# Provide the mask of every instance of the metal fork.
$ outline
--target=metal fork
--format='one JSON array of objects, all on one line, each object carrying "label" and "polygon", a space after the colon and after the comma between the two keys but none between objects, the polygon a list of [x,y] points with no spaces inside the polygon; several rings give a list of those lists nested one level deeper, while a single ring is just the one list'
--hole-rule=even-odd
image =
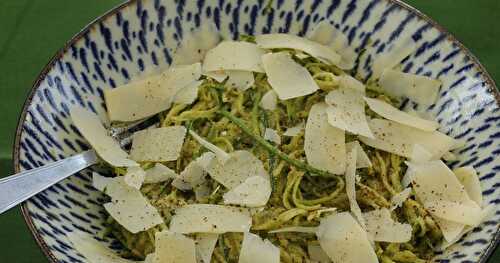
[{"label": "metal fork", "polygon": [[[22,172],[0,179],[0,215],[4,212],[64,179],[78,172],[99,162],[99,158],[94,150],[88,150],[53,163]],[[123,148],[131,144],[131,135],[135,131],[159,126],[155,118],[150,118],[133,123],[126,126],[113,128],[110,129],[110,135],[118,141]]]}]

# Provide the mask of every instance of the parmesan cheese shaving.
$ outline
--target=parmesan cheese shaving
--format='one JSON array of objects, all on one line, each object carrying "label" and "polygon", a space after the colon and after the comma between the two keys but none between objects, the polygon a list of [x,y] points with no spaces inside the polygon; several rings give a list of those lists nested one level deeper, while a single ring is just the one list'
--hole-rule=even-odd
[{"label": "parmesan cheese shaving", "polygon": [[220,42],[221,38],[219,33],[214,24],[207,23],[203,23],[200,28],[188,33],[186,37],[180,42],[180,44],[175,51],[173,57],[172,65],[185,65],[203,61],[203,59],[208,50],[212,49]]},{"label": "parmesan cheese shaving", "polygon": [[124,176],[124,180],[127,185],[134,188],[139,189],[140,189],[145,179],[145,175],[146,175],[145,171],[140,167],[129,167],[127,170],[126,174]]},{"label": "parmesan cheese shaving", "polygon": [[98,116],[80,107],[72,107],[70,111],[71,118],[78,129],[83,136],[90,144],[101,158],[108,163],[115,167],[132,166],[139,166],[136,162],[128,159],[128,155],[125,151],[121,149],[119,143],[112,138],[102,124]]},{"label": "parmesan cheese shaving", "polygon": [[126,259],[122,258],[119,256],[112,250],[95,239],[90,235],[84,232],[76,230],[72,232],[67,233],[66,236],[73,246],[74,249],[85,257],[89,262],[96,263],[131,263],[136,262]]},{"label": "parmesan cheese shaving", "polygon": [[376,113],[385,118],[402,124],[426,131],[430,132],[434,131],[439,127],[439,123],[432,121],[427,120],[411,115],[405,112],[399,110],[393,106],[381,100],[368,98],[366,97],[364,98],[370,109]]},{"label": "parmesan cheese shaving", "polygon": [[337,29],[325,20],[324,20],[319,23],[316,26],[310,35],[309,34],[309,39],[324,45],[328,46],[338,53],[341,57],[340,62],[336,64],[342,69],[346,70],[353,69],[357,55],[355,51],[349,43],[348,39],[342,31]]},{"label": "parmesan cheese shaving", "polygon": [[354,89],[341,87],[332,91],[325,97],[325,101],[329,106],[327,110],[328,118],[328,123],[333,126],[340,129],[356,134],[371,138],[375,138],[369,126],[366,119],[364,102],[362,93]]},{"label": "parmesan cheese shaving", "polygon": [[179,104],[187,104],[187,105],[191,104],[197,99],[198,95],[198,90],[203,81],[194,81],[183,88],[176,93],[174,97],[173,102]]},{"label": "parmesan cheese shaving", "polygon": [[356,154],[357,152],[356,161],[356,169],[363,168],[371,167],[372,165],[370,159],[364,150],[361,146],[358,141],[354,141],[352,142],[346,143],[346,150],[347,152],[352,151],[352,149],[356,148]]},{"label": "parmesan cheese shaving", "polygon": [[272,244],[269,240],[263,240],[257,235],[245,231],[239,257],[238,263],[252,263],[256,262],[263,263],[280,263],[280,249]]},{"label": "parmesan cheese shaving", "polygon": [[303,122],[293,127],[287,128],[285,132],[283,134],[284,136],[293,137],[299,135],[304,129],[305,124]]},{"label": "parmesan cheese shaving", "polygon": [[467,203],[462,203],[450,201],[442,200],[432,201],[424,202],[424,207],[429,211],[435,216],[441,218],[454,222],[461,223],[467,225],[477,225],[480,219],[480,214],[481,210],[479,206],[473,202]]},{"label": "parmesan cheese shaving", "polygon": [[121,225],[131,233],[137,233],[141,231],[144,231],[159,224],[163,223],[163,219],[158,212],[141,193],[138,189],[128,186],[122,177],[116,177],[107,184],[106,189],[106,194],[111,197],[112,201],[103,205],[104,207],[109,214]]},{"label": "parmesan cheese shaving", "polygon": [[214,48],[207,52],[203,64],[203,69],[205,72],[225,70],[236,70],[245,71],[264,72],[261,61],[261,57],[265,52],[256,45],[248,42],[227,41],[223,41]]},{"label": "parmesan cheese shaving", "polygon": [[109,117],[111,121],[123,121],[127,122],[139,120],[169,109],[172,101],[177,92],[200,78],[201,74],[201,63],[194,63],[196,64],[172,67],[160,74],[141,80],[132,82],[123,86],[113,89],[105,89],[104,94]]},{"label": "parmesan cheese shaving", "polygon": [[409,197],[411,193],[411,189],[409,186],[402,191],[394,195],[391,199],[391,210],[393,210],[397,208],[397,207],[401,207],[403,204]]},{"label": "parmesan cheese shaving", "polygon": [[237,232],[248,232],[252,222],[250,215],[247,209],[226,206],[206,204],[192,204],[176,209],[175,214],[172,218],[170,224],[170,231],[187,234],[188,233],[214,233]]},{"label": "parmesan cheese shaving", "polygon": [[223,195],[224,204],[234,204],[249,207],[256,207],[265,206],[270,198],[271,192],[271,187],[269,179],[262,176],[256,176],[248,177],[242,184],[235,187]]},{"label": "parmesan cheese shaving", "polygon": [[424,206],[433,216],[459,223],[470,225],[474,225],[479,220],[480,208],[477,204],[472,201],[465,190],[452,171],[441,161],[429,161],[429,162],[417,164],[413,163],[407,163],[414,172],[413,180],[414,182],[413,187],[418,198],[424,205]]},{"label": "parmesan cheese shaving", "polygon": [[453,170],[455,175],[464,187],[466,191],[469,196],[478,206],[482,206],[483,201],[482,197],[482,193],[481,184],[479,178],[475,169],[471,166],[467,166],[463,167],[457,168]]},{"label": "parmesan cheese shaving", "polygon": [[445,240],[441,246],[441,249],[445,249],[451,245],[459,241],[461,237],[462,237],[466,234],[471,231],[480,224],[489,218],[494,214],[494,210],[495,206],[493,205],[489,205],[481,211],[479,223],[473,226],[465,226],[460,233],[454,236],[454,238],[450,239],[445,239]]},{"label": "parmesan cheese shaving", "polygon": [[431,105],[436,101],[440,87],[442,83],[438,80],[423,76],[415,75],[394,70],[385,70],[381,76],[379,82],[380,86],[387,95],[399,98],[407,98],[419,104],[426,105]]},{"label": "parmesan cheese shaving", "polygon": [[288,53],[284,52],[278,53],[270,53],[262,56],[262,60],[263,66],[267,75],[267,80],[280,99],[283,100],[304,96],[312,93],[319,89],[317,84],[309,72],[303,67],[295,62]]},{"label": "parmesan cheese shaving", "polygon": [[289,34],[263,34],[255,37],[255,40],[258,46],[262,48],[267,49],[286,48],[298,50],[306,53],[328,64],[339,64],[341,57],[334,50],[326,46],[308,39],[293,35]]},{"label": "parmesan cheese shaving", "polygon": [[93,172],[92,175],[92,185],[95,189],[100,191],[104,193],[105,189],[109,183],[113,180],[113,178],[107,177],[105,177],[95,172]]},{"label": "parmesan cheese shaving", "polygon": [[254,81],[255,82],[253,73],[249,71],[245,71],[229,70],[230,71],[225,71],[228,77],[226,84],[227,87],[239,89],[237,90],[242,91],[244,91],[250,88],[254,85]]},{"label": "parmesan cheese shaving", "polygon": [[209,142],[197,134],[192,130],[189,130],[189,134],[201,145],[215,154],[220,162],[224,163],[230,158],[229,154],[215,145]]},{"label": "parmesan cheese shaving", "polygon": [[231,153],[230,156],[226,162],[222,163],[216,159],[212,160],[206,169],[210,176],[215,180],[226,187],[232,189],[246,181],[249,178],[253,176],[260,176],[269,181],[269,176],[263,165],[261,160],[254,156],[251,152],[243,150],[239,150]]},{"label": "parmesan cheese shaving", "polygon": [[385,208],[381,208],[362,214],[366,222],[366,230],[368,234],[372,237],[372,240],[382,242],[400,243],[404,243],[410,241],[412,236],[412,229],[411,225],[407,224],[403,224],[396,222],[392,219],[390,210]]},{"label": "parmesan cheese shaving", "polygon": [[406,38],[402,38],[396,43],[395,43],[393,48],[389,51],[381,54],[377,57],[375,59],[372,67],[373,71],[372,78],[375,79],[379,78],[383,71],[387,69],[392,69],[402,61],[416,50],[417,46],[414,41],[410,36]]},{"label": "parmesan cheese shaving", "polygon": [[271,233],[279,233],[288,232],[307,233],[311,233],[313,234],[317,232],[317,227],[305,227],[297,226],[294,226],[290,227],[286,227],[270,231],[268,232]]},{"label": "parmesan cheese shaving", "polygon": [[204,75],[215,80],[220,83],[222,83],[228,76],[229,75],[225,74],[225,71],[219,70],[221,71],[204,72],[203,75]]},{"label": "parmesan cheese shaving", "polygon": [[155,183],[164,182],[170,179],[173,179],[177,177],[177,174],[171,169],[164,165],[160,163],[156,163],[155,166],[145,171],[144,185],[145,184],[150,184]]},{"label": "parmesan cheese shaving", "polygon": [[361,210],[357,202],[356,197],[355,182],[356,184],[356,173],[355,175],[356,170],[357,148],[354,147],[347,152],[346,164],[345,181],[346,193],[349,201],[350,207],[351,212],[356,218],[360,225],[364,228],[365,226],[365,221]]},{"label": "parmesan cheese shaving", "polygon": [[362,142],[374,148],[389,152],[406,157],[411,157],[411,155],[414,145],[419,144],[427,151],[432,154],[432,159],[437,159],[439,158],[452,147],[455,142],[454,139],[444,134],[437,131],[432,132],[428,132],[417,129],[388,120],[378,119],[373,119],[369,121],[369,125],[375,136],[375,139],[362,136],[358,137]]},{"label": "parmesan cheese shaving", "polygon": [[[202,185],[202,184],[206,182],[206,173],[203,166],[199,164],[198,159],[190,162],[184,169],[181,173],[172,183],[172,185],[181,190],[190,190]],[[204,158],[203,156],[199,158]]]},{"label": "parmesan cheese shaving", "polygon": [[276,109],[277,105],[277,95],[275,91],[274,90],[270,90],[266,92],[262,98],[259,105],[264,109],[267,110],[273,111]]},{"label": "parmesan cheese shaving", "polygon": [[171,126],[169,127],[153,128],[139,131],[134,133],[130,155],[133,160],[143,162],[147,161],[156,162],[161,162],[177,160],[180,154],[186,133],[186,128],[183,126]]},{"label": "parmesan cheese shaving", "polygon": [[196,263],[196,251],[195,244],[194,240],[188,238],[181,234],[167,231],[163,231],[155,234],[155,250],[153,259],[153,263]]},{"label": "parmesan cheese shaving", "polygon": [[281,138],[277,131],[273,129],[267,128],[266,127],[264,134],[264,139],[275,143],[276,145],[280,145],[281,143]]},{"label": "parmesan cheese shaving", "polygon": [[342,212],[343,213],[334,214],[322,219],[318,228],[317,235],[321,247],[333,262],[338,263],[357,263],[361,262],[368,263],[378,263],[377,255],[371,245],[366,232],[357,222],[350,213]]},{"label": "parmesan cheese shaving", "polygon": [[463,230],[465,226],[464,224],[454,222],[436,217],[434,217],[434,220],[439,227],[442,233],[445,240],[445,242],[450,242],[456,239],[460,234]]},{"label": "parmesan cheese shaving", "polygon": [[365,94],[366,87],[365,86],[363,83],[353,77],[349,75],[343,75],[338,77],[339,86],[344,88],[348,88],[356,90],[362,93],[363,94]]},{"label": "parmesan cheese shaving", "polygon": [[196,244],[196,255],[197,263],[210,263],[211,261],[212,255],[216,245],[219,235],[220,234],[216,234],[198,233],[200,234],[196,234],[195,240]]},{"label": "parmesan cheese shaving", "polygon": [[319,103],[312,106],[306,123],[304,139],[304,149],[307,161],[310,165],[316,168],[328,171],[334,174],[342,174],[345,172],[346,162],[346,156],[345,135],[344,131],[334,127],[329,124],[326,112],[327,105],[324,103]]}]

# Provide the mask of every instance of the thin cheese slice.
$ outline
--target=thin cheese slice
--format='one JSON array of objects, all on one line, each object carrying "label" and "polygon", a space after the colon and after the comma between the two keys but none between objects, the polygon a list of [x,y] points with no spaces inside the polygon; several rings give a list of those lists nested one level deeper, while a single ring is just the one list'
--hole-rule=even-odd
[{"label": "thin cheese slice", "polygon": [[347,36],[340,30],[336,28],[327,21],[324,20],[319,23],[316,26],[309,36],[309,39],[324,45],[328,46],[338,53],[341,57],[340,62],[336,64],[342,69],[348,70],[353,68],[357,57],[357,55],[353,48],[349,43]]},{"label": "thin cheese slice", "polygon": [[210,176],[215,180],[226,187],[232,189],[246,181],[249,178],[253,176],[260,176],[269,181],[269,176],[263,165],[262,161],[255,157],[250,151],[240,150],[231,153],[230,156],[226,162],[222,163],[214,158],[206,168]]},{"label": "thin cheese slice", "polygon": [[245,232],[240,252],[238,263],[252,263],[256,262],[263,263],[280,263],[280,248],[274,245],[268,240],[262,240],[258,235],[247,232]]},{"label": "thin cheese slice", "polygon": [[216,245],[219,235],[219,234],[198,233],[200,234],[196,234],[195,238],[196,248],[196,255],[197,263],[210,263],[211,261],[212,255]]},{"label": "thin cheese slice", "polygon": [[254,78],[253,72],[249,71],[227,70],[229,71],[225,71],[228,77],[226,84],[227,87],[239,89],[237,90],[241,91],[245,91],[253,86],[255,81]]},{"label": "thin cheese slice", "polygon": [[221,41],[221,37],[217,30],[215,25],[210,23],[204,23],[198,28],[191,32],[188,32],[175,51],[173,57],[172,65],[183,65],[192,64],[198,62],[202,62],[208,50],[214,48]]},{"label": "thin cheese slice", "polygon": [[343,75],[338,77],[339,86],[345,88],[350,88],[358,91],[364,94],[365,94],[366,88],[364,84],[358,80],[353,77],[349,75]]},{"label": "thin cheese slice", "polygon": [[379,56],[375,58],[372,68],[373,72],[372,77],[374,79],[378,79],[384,70],[393,68],[397,65],[416,50],[417,46],[414,41],[410,36],[405,38],[401,38],[395,43],[393,48],[389,51],[385,53],[380,54]]},{"label": "thin cheese slice", "polygon": [[153,259],[153,263],[196,263],[196,252],[195,241],[181,234],[168,231],[163,231],[155,234],[155,250]]},{"label": "thin cheese slice", "polygon": [[230,158],[229,154],[215,145],[209,142],[200,136],[195,132],[193,130],[189,130],[189,134],[201,145],[215,154],[217,158],[220,162],[224,163]]},{"label": "thin cheese slice", "polygon": [[372,165],[370,158],[368,156],[364,150],[361,146],[358,141],[354,141],[352,142],[346,143],[346,151],[348,152],[352,150],[354,148],[356,148],[356,154],[357,152],[356,161],[356,169],[363,168],[371,167]]},{"label": "thin cheese slice", "polygon": [[371,138],[375,138],[367,123],[363,98],[363,94],[355,89],[341,87],[332,91],[325,97],[325,101],[329,106],[327,110],[329,124],[340,129],[359,135]]},{"label": "thin cheese slice", "polygon": [[328,263],[332,262],[329,257],[324,251],[321,247],[320,245],[310,244],[308,244],[307,249],[310,260],[317,263]]},{"label": "thin cheese slice", "polygon": [[415,75],[394,70],[385,70],[380,78],[379,83],[384,92],[388,95],[398,98],[408,98],[417,103],[424,105],[431,105],[436,101],[441,84],[441,81],[424,76]]},{"label": "thin cheese slice", "polygon": [[477,223],[481,208],[470,199],[466,191],[454,174],[442,161],[429,161],[429,162],[417,164],[413,163],[408,164],[414,172],[413,180],[414,182],[413,187],[418,198],[424,205],[424,206],[433,216],[459,223],[473,225]]},{"label": "thin cheese slice", "polygon": [[198,95],[198,90],[203,81],[195,81],[191,83],[184,87],[176,93],[174,97],[173,102],[177,104],[184,104],[188,105],[191,104],[197,99]]},{"label": "thin cheese slice", "polygon": [[269,179],[262,176],[256,176],[248,177],[242,184],[235,187],[223,195],[224,204],[234,204],[249,207],[258,207],[265,206],[270,198],[271,192],[271,187]]},{"label": "thin cheese slice", "polygon": [[138,189],[140,189],[145,179],[146,174],[144,170],[140,167],[129,167],[126,174],[124,175],[124,179],[125,183],[131,187]]},{"label": "thin cheese slice", "polygon": [[75,125],[83,136],[90,144],[101,158],[108,163],[115,167],[132,166],[138,166],[138,164],[128,158],[128,154],[120,147],[119,143],[112,138],[102,124],[98,116],[80,107],[74,107],[70,109],[71,117]]},{"label": "thin cheese slice", "polygon": [[455,141],[454,139],[444,134],[437,131],[432,132],[428,132],[387,120],[379,119],[373,119],[369,121],[369,125],[375,136],[375,139],[362,136],[358,137],[362,142],[374,148],[389,152],[406,157],[411,157],[412,152],[414,145],[419,144],[427,151],[432,154],[432,159],[438,159],[454,145]]},{"label": "thin cheese slice", "polygon": [[457,238],[466,226],[463,224],[454,222],[436,217],[434,217],[434,220],[439,227],[442,233],[445,240],[445,242],[451,242]]},{"label": "thin cheese slice", "polygon": [[346,193],[349,201],[351,213],[355,216],[360,225],[364,228],[365,226],[365,221],[361,210],[357,202],[356,197],[356,192],[355,188],[356,180],[356,170],[357,148],[355,147],[347,151],[346,166],[345,179],[345,183]]},{"label": "thin cheese slice", "polygon": [[[432,154],[427,151],[427,150],[420,145],[418,144],[413,145],[413,146],[411,155],[409,159],[413,163],[421,163],[429,161],[432,159]],[[411,183],[413,179],[414,171],[413,171],[411,166],[409,166],[405,174],[402,179],[401,183],[403,187],[408,187]]]},{"label": "thin cheese slice", "polygon": [[475,169],[471,166],[466,166],[464,167],[457,168],[453,170],[453,171],[456,176],[461,183],[465,188],[469,196],[478,206],[482,206],[483,201],[482,197],[482,193],[481,184],[479,178]]},{"label": "thin cheese slice", "polygon": [[138,189],[128,186],[122,177],[115,178],[106,185],[106,194],[110,196],[112,200],[111,202],[104,204],[104,207],[109,214],[121,225],[126,229],[132,233],[137,233],[141,231],[144,231],[159,224],[163,223],[163,220],[156,208],[151,205]]},{"label": "thin cheese slice", "polygon": [[77,230],[66,234],[66,236],[73,246],[73,248],[85,257],[89,262],[96,263],[132,263],[136,261],[134,261],[122,258],[115,252],[95,239],[89,234],[81,231]]},{"label": "thin cheese slice", "polygon": [[368,234],[372,237],[372,240],[382,242],[400,243],[404,243],[410,241],[412,236],[412,227],[408,224],[404,224],[397,222],[392,219],[390,210],[386,208],[382,208],[363,213],[363,216],[366,222],[366,230]]},{"label": "thin cheese slice", "polygon": [[335,174],[342,174],[345,172],[346,162],[346,157],[345,134],[343,130],[334,127],[329,124],[326,111],[327,107],[326,103],[319,103],[312,106],[306,123],[304,139],[304,149],[307,161],[310,165],[318,169],[325,170]]},{"label": "thin cheese slice", "polygon": [[265,52],[256,45],[248,42],[227,41],[223,41],[214,48],[207,52],[203,64],[203,69],[205,72],[225,70],[235,70],[259,72],[264,73],[261,61],[261,57]]},{"label": "thin cheese slice", "polygon": [[123,86],[113,89],[105,89],[104,94],[109,117],[111,121],[122,121],[126,122],[139,120],[153,115],[166,110],[170,108],[172,100],[177,92],[200,78],[201,74],[201,63],[194,63],[196,64],[172,67],[160,74],[152,76],[142,80],[132,82]]},{"label": "thin cheese slice", "polygon": [[366,232],[357,222],[350,213],[342,212],[343,213],[334,214],[322,219],[321,218],[319,229],[318,227],[317,236],[321,247],[333,262],[338,263],[357,263],[361,262],[368,263],[378,263],[377,256],[370,242]]},{"label": "thin cheese slice", "polygon": [[462,231],[451,239],[446,239],[441,246],[441,249],[445,249],[455,243],[459,241],[461,237],[462,237],[466,234],[471,231],[480,224],[488,219],[493,215],[494,215],[494,210],[495,206],[494,205],[490,205],[481,210],[480,220],[478,224],[473,226],[465,226]]},{"label": "thin cheese slice", "polygon": [[297,125],[286,129],[286,130],[283,134],[284,136],[293,137],[298,135],[303,131],[305,127],[305,123],[303,122],[302,122]]},{"label": "thin cheese slice", "polygon": [[263,34],[255,37],[255,40],[258,46],[262,48],[267,49],[286,48],[298,50],[306,53],[326,63],[331,64],[339,64],[341,57],[335,51],[327,46],[321,44],[317,42],[312,41],[308,39],[293,35],[289,34]]},{"label": "thin cheese slice", "polygon": [[290,227],[286,227],[270,231],[268,232],[271,233],[279,233],[288,232],[307,233],[311,233],[313,234],[317,232],[317,227],[307,227],[297,226],[294,226]]},{"label": "thin cheese slice", "polygon": [[268,81],[271,86],[281,100],[285,100],[298,97],[304,96],[312,93],[319,89],[317,84],[307,69],[296,63],[287,52],[281,52],[279,53],[270,53],[262,56],[262,60],[263,66],[267,75]]},{"label": "thin cheese slice", "polygon": [[175,209],[175,214],[172,218],[170,224],[170,231],[181,233],[215,233],[238,232],[248,232],[252,222],[250,215],[247,209],[227,206],[206,204],[194,204]]},{"label": "thin cheese slice", "polygon": [[164,165],[160,163],[156,163],[153,167],[145,171],[145,173],[144,184],[148,184],[164,182],[177,177],[177,174],[171,169]]},{"label": "thin cheese slice", "polygon": [[439,126],[439,123],[420,118],[400,110],[385,102],[381,100],[364,97],[365,101],[370,108],[372,110],[376,113],[385,118],[405,125],[417,128],[422,130],[431,132],[436,130]]},{"label": "thin cheese slice", "polygon": [[277,95],[275,91],[274,90],[270,90],[266,92],[262,98],[259,105],[264,109],[267,110],[273,111],[276,109],[277,105]]},{"label": "thin cheese slice", "polygon": [[205,72],[202,74],[210,78],[211,78],[220,83],[222,83],[228,76],[229,75],[225,74],[226,71],[221,70],[219,71]]},{"label": "thin cheese slice", "polygon": [[397,207],[401,207],[403,204],[409,197],[411,193],[411,189],[409,186],[402,191],[394,195],[391,199],[391,210],[393,210],[397,208]]},{"label": "thin cheese slice", "polygon": [[277,145],[280,145],[281,143],[281,138],[277,131],[273,129],[267,128],[266,128],[264,132],[264,134],[263,138],[266,140],[273,142]]},{"label": "thin cheese slice", "polygon": [[181,190],[188,190],[195,189],[199,187],[205,183],[207,174],[204,166],[205,158],[212,158],[212,153],[206,152],[195,160],[191,161],[184,169],[181,173],[172,183],[172,185]]},{"label": "thin cheese slice", "polygon": [[100,191],[104,193],[105,189],[110,182],[114,180],[114,179],[109,177],[105,177],[95,172],[93,172],[92,175],[92,185],[95,189]]},{"label": "thin cheese slice", "polygon": [[144,162],[146,161],[155,162],[161,162],[177,160],[180,154],[186,133],[186,128],[183,126],[172,126],[170,127],[165,127],[142,130],[134,133],[130,155],[133,160]]}]

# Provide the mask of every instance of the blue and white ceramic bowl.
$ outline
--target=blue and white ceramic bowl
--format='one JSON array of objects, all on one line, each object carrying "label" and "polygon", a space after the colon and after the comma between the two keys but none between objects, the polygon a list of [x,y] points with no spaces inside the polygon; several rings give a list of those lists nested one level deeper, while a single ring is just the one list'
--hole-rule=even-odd
[{"label": "blue and white ceramic bowl", "polygon": [[[16,171],[34,168],[72,155],[88,148],[69,118],[68,109],[71,104],[78,104],[100,114],[105,114],[102,91],[126,83],[136,76],[168,67],[172,60],[172,51],[188,32],[206,23],[214,23],[226,38],[238,38],[239,34],[254,34],[274,32],[289,32],[303,36],[322,20],[328,20],[346,33],[351,44],[358,51],[366,48],[366,53],[356,66],[364,77],[369,75],[373,54],[389,51],[397,39],[411,35],[419,49],[402,63],[404,71],[438,78],[444,83],[437,103],[426,110],[442,124],[442,131],[467,142],[467,146],[456,152],[458,159],[451,166],[473,165],[480,174],[485,202],[496,205],[494,216],[435,259],[441,262],[485,262],[499,241],[500,197],[500,96],[491,77],[467,49],[440,26],[416,10],[396,0],[274,0],[272,12],[264,12],[267,1],[261,0],[176,1],[172,0],[130,1],[112,10],[92,23],[67,43],[43,70],[36,81],[26,102],[18,126],[14,156]],[[73,249],[65,234],[75,229],[96,233],[102,231],[105,215],[101,203],[103,196],[91,187],[90,170],[86,170],[60,183],[29,200],[21,207],[26,221],[43,251],[52,262],[85,262],[84,258]],[[101,241],[120,251],[120,245],[111,238]]]}]

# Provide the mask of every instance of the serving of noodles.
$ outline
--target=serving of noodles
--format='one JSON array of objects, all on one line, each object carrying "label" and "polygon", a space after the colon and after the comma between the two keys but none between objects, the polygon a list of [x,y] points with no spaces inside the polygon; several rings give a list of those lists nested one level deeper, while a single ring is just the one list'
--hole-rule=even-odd
[{"label": "serving of noodles", "polygon": [[[209,229],[216,239],[204,258],[196,251],[197,262],[250,262],[241,259],[243,252],[248,232],[255,236],[253,245],[279,250],[271,262],[339,262],[344,261],[335,247],[343,242],[330,234],[344,229],[340,222],[347,218],[355,234],[346,234],[346,240],[354,236],[363,240],[348,241],[364,245],[365,258],[372,262],[429,262],[438,250],[453,243],[481,220],[447,214],[450,206],[469,211],[480,209],[480,196],[475,198],[472,189],[479,184],[462,186],[459,182],[462,173],[475,183],[478,176],[470,169],[452,172],[440,159],[454,158],[450,151],[457,147],[457,141],[436,131],[437,123],[398,110],[402,97],[386,88],[392,85],[394,76],[408,80],[415,85],[433,85],[436,92],[440,84],[435,81],[390,70],[384,72],[385,76],[374,76],[364,83],[352,67],[329,62],[335,59],[324,46],[289,35],[270,34],[257,40],[260,49],[256,50],[256,39],[252,36],[242,36],[238,42],[221,42],[218,47],[230,45],[256,51],[258,63],[271,53],[291,64],[314,84],[315,90],[283,99],[288,94],[279,89],[275,75],[271,78],[268,72],[282,69],[254,66],[245,77],[251,81],[235,81],[225,75],[224,70],[210,72],[196,77],[194,97],[187,103],[174,100],[166,109],[156,110],[153,119],[160,124],[153,129],[173,128],[184,131],[181,142],[172,142],[163,149],[179,147],[179,155],[166,161],[147,161],[133,156],[138,137],[133,137],[132,152],[120,154],[135,161],[121,158],[121,165],[107,165],[114,178],[123,178],[136,196],[133,202],[122,192],[98,186],[109,182],[103,177],[94,178],[94,187],[108,194],[113,201],[104,205],[108,214],[104,238],[110,234],[121,242],[125,249],[121,257],[133,260],[151,260],[150,255],[158,255],[150,262],[161,262],[157,246],[165,236],[198,246],[198,230],[179,228],[180,209],[188,207],[228,207],[240,209],[250,216],[249,230],[227,231]],[[363,119],[373,120],[390,119],[388,126],[379,128],[373,122],[369,125],[374,132],[364,133],[360,125],[368,121],[358,120],[345,124],[329,115],[328,123],[338,127],[342,135],[342,154],[347,155],[344,144],[358,146],[356,165],[342,162],[341,172],[327,168],[333,166],[328,162],[319,163],[309,151],[307,134],[311,127],[311,114],[318,105],[338,106],[333,95],[344,96],[347,90],[361,86],[360,97]],[[200,185],[190,184],[183,176],[210,153],[223,167],[229,156],[242,152],[261,163],[266,179],[253,178],[268,185],[251,186],[244,177],[239,183],[227,184],[204,166]],[[141,226],[121,216],[126,206],[119,207],[119,198],[137,205],[144,196],[146,204],[159,217]],[[462,196],[460,200],[447,196],[446,190],[438,194],[422,186],[429,181],[418,173],[447,174],[436,184],[444,189],[451,183],[450,189]],[[112,95],[106,95],[109,114],[115,126],[123,125],[123,118],[141,119],[127,112],[126,106],[111,103]],[[170,174],[168,179],[144,181],[144,175],[159,165]],[[343,119],[356,118],[356,112],[342,112]],[[368,222],[371,213],[388,216]],[[423,99],[417,92],[413,91],[407,93],[414,100]],[[174,76],[167,80],[177,83],[183,78]],[[151,83],[143,82],[134,88],[139,90]],[[409,134],[392,134],[396,128]],[[347,253],[356,253],[356,247],[349,247]],[[158,149],[160,142],[147,145]],[[145,92],[145,99],[155,96]],[[129,177],[138,170],[139,177]],[[118,161],[108,160],[101,154],[108,164]],[[216,60],[222,66],[225,60]],[[283,44],[282,38],[291,42]],[[363,158],[365,165],[358,165]],[[270,188],[268,197],[264,192]],[[458,230],[449,230],[454,225]]]}]

